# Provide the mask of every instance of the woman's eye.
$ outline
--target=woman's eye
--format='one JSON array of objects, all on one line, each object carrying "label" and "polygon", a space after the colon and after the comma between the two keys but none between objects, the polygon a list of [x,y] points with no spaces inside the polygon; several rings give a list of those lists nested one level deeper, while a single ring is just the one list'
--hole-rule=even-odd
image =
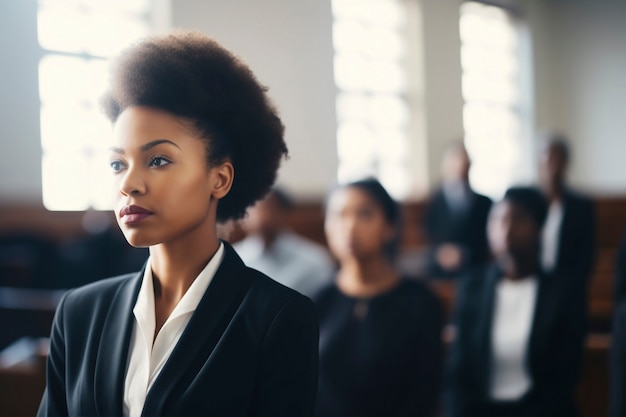
[{"label": "woman's eye", "polygon": [[117,160],[113,161],[111,161],[110,164],[111,169],[115,172],[119,172],[123,167],[123,165],[121,161]]},{"label": "woman's eye", "polygon": [[160,167],[170,164],[172,162],[167,159],[166,158],[157,156],[158,157],[153,157],[150,161],[149,166]]}]

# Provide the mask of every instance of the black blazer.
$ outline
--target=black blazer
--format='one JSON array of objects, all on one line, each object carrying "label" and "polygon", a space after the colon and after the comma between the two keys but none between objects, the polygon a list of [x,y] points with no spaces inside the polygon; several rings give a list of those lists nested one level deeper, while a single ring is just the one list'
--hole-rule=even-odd
[{"label": "black blazer", "polygon": [[[224,242],[225,254],[223,261],[170,357],[147,395],[143,411],[145,416],[168,415],[184,416],[195,415],[228,416],[260,415],[271,416],[312,415],[317,381],[317,364],[318,328],[314,306],[308,298],[275,282],[259,272],[246,267],[230,245]],[[50,350],[47,367],[47,386],[37,415],[122,416],[124,383],[130,339],[134,318],[132,311],[140,288],[143,271],[97,282],[69,292],[58,307],[52,330]]]},{"label": "black blazer", "polygon": [[[553,277],[541,274],[539,278],[538,290],[526,359],[526,365],[532,380],[531,389],[518,403],[531,416],[573,416],[577,414],[573,397],[582,366],[583,347],[586,330],[584,306],[581,299],[573,294],[569,288]],[[446,366],[444,401],[445,416],[488,416],[492,402],[489,395],[490,379],[491,337],[496,285],[502,275],[498,268],[492,265],[477,270],[463,279],[459,290],[454,318],[455,338],[450,350]]]},{"label": "black blazer", "polygon": [[[492,204],[491,200],[487,197],[470,190],[468,206],[461,214],[452,211],[441,187],[434,193],[426,207],[424,217],[423,228],[430,245],[435,249],[440,245],[447,243],[455,243],[463,249],[466,256],[465,267],[471,267],[482,264],[488,260],[489,252],[486,229],[488,217]],[[434,259],[431,259],[430,273],[434,275],[446,275],[437,265]]]},{"label": "black blazer", "polygon": [[609,415],[613,417],[622,417],[626,416],[626,301],[622,301],[616,309],[613,322],[611,350],[610,355],[610,402]]},{"label": "black blazer", "polygon": [[595,258],[596,224],[594,204],[590,199],[568,190],[564,192],[562,203],[564,211],[558,241],[558,252],[556,258],[555,268],[553,274],[572,281],[585,293],[592,275]]}]

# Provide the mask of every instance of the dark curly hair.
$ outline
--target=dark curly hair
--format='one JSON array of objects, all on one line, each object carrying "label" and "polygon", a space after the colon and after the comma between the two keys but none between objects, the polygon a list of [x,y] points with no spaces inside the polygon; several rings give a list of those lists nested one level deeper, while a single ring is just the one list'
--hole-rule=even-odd
[{"label": "dark curly hair", "polygon": [[110,88],[102,100],[102,108],[113,123],[126,108],[134,106],[147,106],[165,111],[187,120],[191,129],[202,140],[206,142],[206,163],[211,166],[230,160],[236,171],[231,191],[218,203],[217,218],[219,222],[242,218],[246,212],[246,208],[265,195],[274,183],[281,160],[289,154],[283,137],[284,127],[275,109],[266,94],[267,89],[261,85],[248,67],[237,57],[214,40],[198,32],[176,32],[166,36],[148,38],[124,51],[113,64]]}]

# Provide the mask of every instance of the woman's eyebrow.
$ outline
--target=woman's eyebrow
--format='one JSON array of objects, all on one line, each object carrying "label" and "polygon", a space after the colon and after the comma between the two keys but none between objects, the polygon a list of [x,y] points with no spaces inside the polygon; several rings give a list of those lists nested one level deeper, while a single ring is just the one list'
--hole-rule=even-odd
[{"label": "woman's eyebrow", "polygon": [[141,151],[144,152],[158,145],[163,144],[169,144],[174,146],[180,149],[180,148],[177,144],[170,140],[166,139],[158,139],[153,141],[152,141],[145,144],[140,147]]},{"label": "woman's eyebrow", "polygon": [[[180,148],[177,144],[170,140],[166,139],[158,139],[153,141],[152,141],[145,144],[140,147],[140,151],[144,152],[152,148],[161,144],[169,144],[174,146],[180,149]],[[113,152],[121,154],[125,154],[125,152],[122,148],[114,147],[110,147],[109,150]]]}]

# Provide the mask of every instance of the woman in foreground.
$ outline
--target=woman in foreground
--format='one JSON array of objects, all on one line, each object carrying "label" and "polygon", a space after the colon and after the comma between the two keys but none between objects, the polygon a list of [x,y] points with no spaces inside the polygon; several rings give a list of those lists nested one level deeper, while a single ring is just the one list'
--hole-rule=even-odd
[{"label": "woman in foreground", "polygon": [[312,414],[317,376],[317,349],[318,331],[313,305],[307,298],[246,267],[231,247],[217,238],[216,222],[243,217],[246,209],[271,189],[281,158],[287,153],[280,119],[251,71],[240,60],[211,39],[197,33],[180,33],[148,39],[126,51],[114,65],[111,85],[103,105],[115,128],[110,163],[115,180],[115,216],[130,245],[150,248],[150,257],[142,271],[101,281],[69,292],[60,304],[53,324],[47,370],[47,386],[37,415],[111,416],[176,415],[242,416],[247,415],[291,416]]}]

